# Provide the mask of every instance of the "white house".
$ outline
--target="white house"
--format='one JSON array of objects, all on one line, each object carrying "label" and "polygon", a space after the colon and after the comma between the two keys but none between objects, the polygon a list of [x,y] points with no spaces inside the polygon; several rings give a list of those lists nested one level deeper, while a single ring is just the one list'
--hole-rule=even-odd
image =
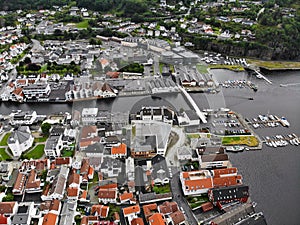
[{"label": "white house", "polygon": [[51,157],[59,157],[63,148],[63,146],[62,135],[50,135],[48,139],[47,140],[44,150],[46,156]]},{"label": "white house", "polygon": [[37,118],[37,114],[36,111],[23,111],[13,114],[13,115],[10,121],[11,125],[30,125],[34,123]]},{"label": "white house", "polygon": [[22,126],[18,128],[18,130],[13,131],[7,141],[7,143],[12,152],[14,157],[20,157],[22,153],[23,152],[27,150],[32,146],[34,139],[32,135],[28,126]]}]

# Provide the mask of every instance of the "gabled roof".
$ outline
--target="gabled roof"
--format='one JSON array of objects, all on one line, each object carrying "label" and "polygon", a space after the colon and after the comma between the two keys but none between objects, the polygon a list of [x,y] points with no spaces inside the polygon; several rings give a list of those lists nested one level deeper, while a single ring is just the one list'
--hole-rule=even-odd
[{"label": "gabled roof", "polygon": [[108,216],[109,208],[108,206],[100,205],[93,205],[91,209],[91,214],[95,216],[100,216],[102,218],[106,218]]},{"label": "gabled roof", "polygon": [[194,190],[205,189],[212,188],[213,187],[213,183],[212,178],[202,178],[204,179],[190,180],[185,180],[184,182],[184,186],[187,188],[185,189],[191,191]]},{"label": "gabled roof", "polygon": [[121,201],[128,200],[129,200],[133,198],[133,193],[132,192],[128,193],[127,192],[119,196],[119,197]]},{"label": "gabled roof", "polygon": [[77,197],[78,195],[79,189],[77,188],[70,188],[70,186],[67,190],[67,196],[70,197]]},{"label": "gabled roof", "polygon": [[82,139],[90,137],[91,134],[97,133],[97,126],[84,126],[81,131],[81,139]]},{"label": "gabled roof", "polygon": [[149,217],[149,224],[152,225],[164,225],[166,224],[164,219],[162,215],[163,214],[157,213],[153,214],[153,215]]},{"label": "gabled roof", "polygon": [[44,216],[42,225],[56,225],[57,217],[58,216],[52,213],[49,213]]},{"label": "gabled roof", "polygon": [[144,225],[144,223],[143,219],[138,217],[139,218],[135,218],[131,221],[131,225]]},{"label": "gabled roof", "polygon": [[7,218],[4,214],[0,214],[0,224],[3,225],[1,224],[5,225],[3,224],[8,224],[8,216]]},{"label": "gabled roof", "polygon": [[127,147],[125,143],[121,143],[121,144],[117,146],[113,146],[111,150],[111,154],[113,155],[120,154],[126,154],[127,150]]},{"label": "gabled roof", "polygon": [[167,201],[165,202],[161,205],[159,205],[159,212],[163,214],[169,214],[177,211],[178,210],[178,206],[176,202],[169,202]]},{"label": "gabled roof", "polygon": [[98,193],[98,198],[103,199],[115,199],[116,197],[116,191],[114,190],[110,190],[100,189]]},{"label": "gabled roof", "polygon": [[123,213],[125,217],[131,214],[139,214],[140,212],[140,206],[138,205],[133,205],[135,206],[131,206],[129,207],[123,208]]},{"label": "gabled roof", "polygon": [[185,217],[184,215],[181,211],[177,211],[171,214],[170,215],[171,218],[174,224],[175,225],[177,225],[185,221]]},{"label": "gabled roof", "polygon": [[14,209],[16,203],[18,203],[14,201],[12,202],[0,202],[0,214],[11,214],[13,213],[13,209]]},{"label": "gabled roof", "polygon": [[69,185],[75,183],[75,184],[79,184],[80,182],[80,175],[75,172],[73,172],[70,176],[68,182]]}]

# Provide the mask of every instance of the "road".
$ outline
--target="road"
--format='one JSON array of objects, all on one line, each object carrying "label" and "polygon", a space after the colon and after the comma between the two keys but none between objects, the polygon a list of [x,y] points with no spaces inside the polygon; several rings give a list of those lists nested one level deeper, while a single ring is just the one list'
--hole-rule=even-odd
[{"label": "road", "polygon": [[179,179],[179,174],[178,168],[174,167],[171,167],[172,173],[174,174],[170,184],[171,184],[171,188],[173,195],[173,201],[177,203],[180,209],[182,208],[186,217],[186,222],[191,225],[198,225],[198,223],[194,216],[194,215],[185,198],[181,189],[181,183]]},{"label": "road", "polygon": [[177,134],[179,138],[177,142],[171,147],[169,148],[167,153],[166,156],[166,160],[168,165],[170,166],[174,166],[179,168],[180,166],[180,164],[177,157],[177,149],[182,146],[184,146],[186,140],[183,128],[173,126],[171,131]]}]

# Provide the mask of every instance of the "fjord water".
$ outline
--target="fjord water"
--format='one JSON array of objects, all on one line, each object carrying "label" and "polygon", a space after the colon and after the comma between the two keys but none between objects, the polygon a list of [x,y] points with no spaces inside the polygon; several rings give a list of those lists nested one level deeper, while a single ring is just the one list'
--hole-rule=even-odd
[{"label": "fjord water", "polygon": [[[263,211],[269,225],[295,225],[299,224],[300,218],[299,210],[300,194],[300,146],[290,146],[279,148],[271,148],[264,145],[261,151],[252,152],[252,151],[229,155],[233,165],[237,167],[243,176],[243,180],[245,184],[250,186],[251,199],[257,203],[257,211]],[[285,116],[291,124],[290,128],[276,127],[278,128],[264,128],[255,130],[260,136],[271,136],[277,134],[287,134],[294,133],[300,136],[300,84],[300,71],[284,72],[277,72],[266,74],[273,83],[272,85],[268,84],[264,81],[248,75],[246,72],[232,72],[225,70],[211,70],[215,77],[221,82],[230,79],[243,79],[250,80],[258,85],[258,91],[254,92],[248,89],[232,88],[224,89],[218,95],[195,93],[191,94],[193,98],[200,108],[212,108],[227,107],[235,111],[239,112],[245,117],[251,118],[255,117],[259,114],[266,114],[268,113],[279,116]],[[161,99],[155,99],[143,96],[123,97],[112,100],[98,101],[77,102],[72,105],[61,104],[34,103],[17,105],[10,103],[1,102],[0,107],[0,114],[9,114],[13,109],[30,110],[35,110],[40,114],[48,114],[56,112],[71,112],[75,109],[80,111],[84,107],[97,107],[102,110],[109,110],[113,112],[119,112],[137,111],[141,106],[154,105],[170,105],[177,109],[189,109],[188,105],[185,101],[181,94],[164,94]],[[280,87],[280,84],[286,84],[294,82],[295,86]],[[251,96],[255,100],[248,100]]]},{"label": "fjord water", "polygon": [[[263,211],[268,223],[272,225],[295,225],[299,224],[300,218],[298,201],[300,201],[300,146],[292,146],[273,148],[263,145],[262,151],[251,151],[238,154],[229,154],[233,165],[237,167],[242,175],[244,183],[250,186],[250,191],[251,199],[257,203],[257,211]],[[258,92],[255,93],[249,90],[231,89],[227,89],[223,90],[227,107],[235,111],[239,112],[245,117],[251,118],[255,117],[259,114],[271,114],[279,116],[285,116],[292,125],[288,128],[281,127],[273,128],[264,128],[255,130],[260,136],[272,136],[278,134],[284,135],[294,133],[300,136],[300,71],[284,72],[274,72],[266,75],[272,81],[272,85],[268,84],[264,81],[249,76],[245,73],[238,73],[221,70],[214,70],[213,73],[219,80],[225,79],[245,79],[250,79],[258,84]],[[295,84],[287,87],[281,87],[280,84]],[[247,99],[253,97],[253,101]]]}]

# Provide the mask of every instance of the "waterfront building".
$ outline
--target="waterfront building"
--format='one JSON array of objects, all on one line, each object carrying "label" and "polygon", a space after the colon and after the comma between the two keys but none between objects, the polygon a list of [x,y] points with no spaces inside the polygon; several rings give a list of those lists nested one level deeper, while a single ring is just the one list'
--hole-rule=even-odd
[{"label": "waterfront building", "polygon": [[208,192],[208,196],[210,201],[215,205],[222,209],[222,204],[227,203],[234,201],[239,201],[243,203],[247,202],[247,201],[249,197],[249,187],[245,185],[236,185],[238,186],[233,186],[217,188],[210,189]]},{"label": "waterfront building", "polygon": [[31,125],[35,122],[37,118],[37,114],[36,111],[22,111],[20,112],[14,113],[10,120],[10,124],[13,125]]},{"label": "waterfront building", "polygon": [[83,108],[81,116],[82,124],[85,125],[95,125],[97,121],[98,108]]},{"label": "waterfront building", "polygon": [[50,94],[51,90],[50,86],[49,84],[37,83],[35,84],[31,84],[27,86],[23,87],[23,92],[27,100],[38,100],[40,101],[47,100]]}]

